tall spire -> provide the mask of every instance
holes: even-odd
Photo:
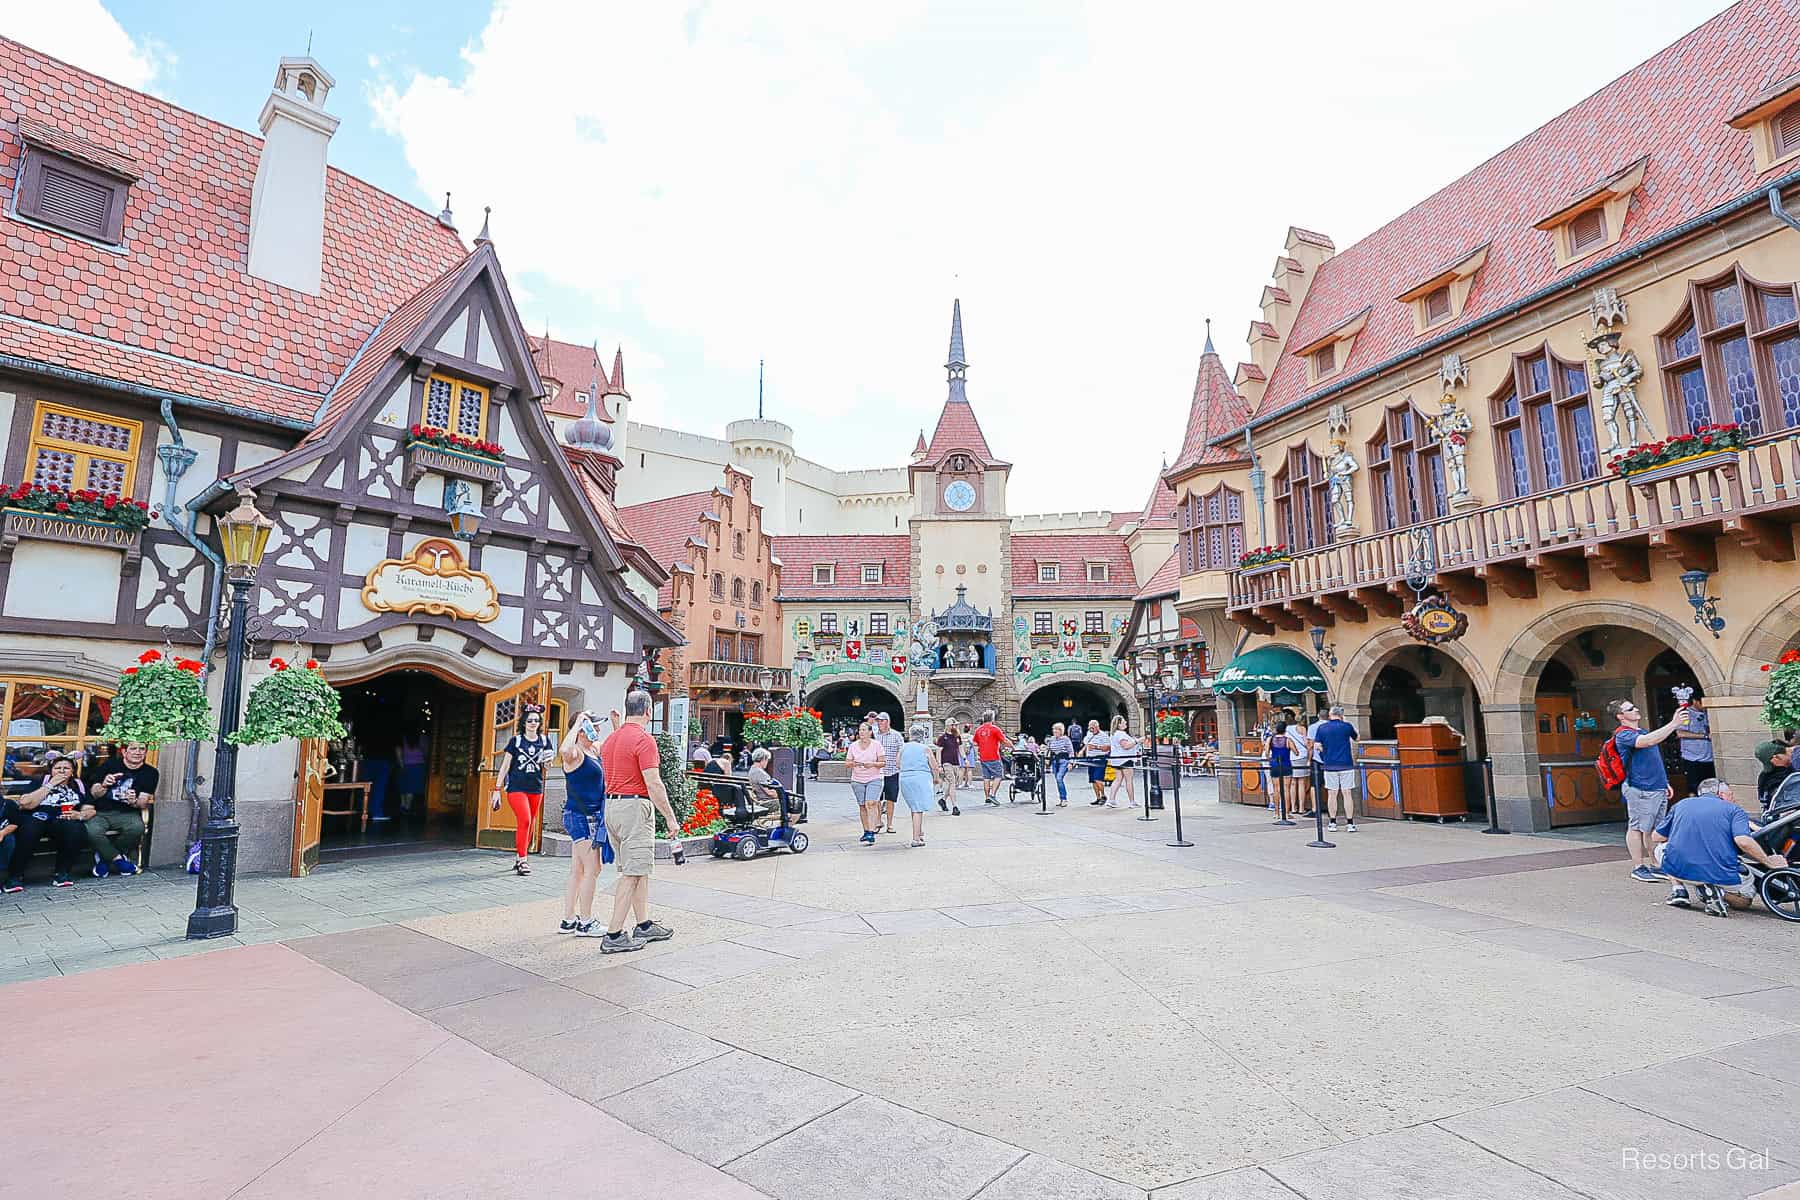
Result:
[[[615,356],[611,381],[613,393],[628,394],[624,384],[623,369],[622,346],[617,346],[615,352]]]
[[[764,417],[764,360],[759,359],[758,395],[757,417],[761,421]]]
[[[948,380],[948,400],[955,402],[967,403],[965,384],[967,367],[960,309],[960,299],[953,299],[953,314],[948,359],[946,365]]]
[[[1206,330],[1205,344],[1203,353],[1208,354],[1212,354],[1216,353],[1211,336],[1211,322],[1210,318],[1206,318],[1205,322]]]

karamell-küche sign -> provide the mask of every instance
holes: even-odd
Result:
[[[468,569],[458,546],[452,541],[435,538],[420,542],[405,559],[385,559],[368,573],[361,595],[363,605],[371,611],[453,616],[485,623],[494,621],[501,613],[497,590],[489,575]]]

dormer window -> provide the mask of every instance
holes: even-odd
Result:
[[[813,570],[813,584],[818,585],[833,585],[835,581],[835,564],[815,564]]]
[[[1800,72],[1796,72],[1774,82],[1750,102],[1748,106],[1726,121],[1733,128],[1748,132],[1751,137],[1757,173],[1762,174],[1781,164],[1800,157]]]
[[[1303,358],[1307,365],[1310,386],[1341,373],[1347,365],[1353,349],[1354,340],[1366,323],[1371,309],[1366,307],[1347,319],[1343,320],[1323,333],[1293,347],[1293,353]]]
[[[18,217],[85,238],[115,246],[122,241],[124,213],[130,186],[140,175],[136,160],[30,118],[21,118],[18,123],[24,149],[15,192],[14,211]]]
[[[1313,352],[1310,359],[1313,377],[1317,379],[1324,378],[1336,372],[1336,344],[1332,343],[1321,347]]]
[[[1583,258],[1618,243],[1632,195],[1643,182],[1648,161],[1647,155],[1573,196],[1559,209],[1535,223],[1535,227],[1551,234],[1558,269],[1564,268]]]
[[[1461,316],[1475,278],[1485,263],[1489,247],[1484,244],[1421,281],[1397,299],[1412,306],[1416,333],[1422,334],[1435,327],[1452,321]]]
[[[1452,308],[1448,286],[1441,286],[1428,294],[1422,301],[1427,326],[1438,324],[1451,316]]]
[[[1088,562],[1086,566],[1087,578],[1088,583],[1107,583],[1109,576],[1109,565],[1104,562]]]
[[[1055,562],[1039,562],[1037,566],[1038,570],[1037,578],[1039,583],[1058,583],[1060,578],[1059,563]]]
[[[861,576],[863,584],[879,584],[883,582],[883,564],[877,563],[864,563],[861,569]]]

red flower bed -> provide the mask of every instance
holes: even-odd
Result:
[[[1252,549],[1242,554],[1238,564],[1240,569],[1248,568],[1285,560],[1291,557],[1289,549],[1284,543]]]
[[[408,440],[409,444],[422,444],[459,453],[503,461],[505,451],[499,444],[465,437],[434,426],[415,424],[410,427]]]
[[[1734,451],[1744,447],[1746,439],[1739,423],[1701,425],[1688,434],[1675,435],[1662,440],[1640,444],[1609,460],[1608,466],[1615,475],[1623,476],[1681,460],[1715,452]]]
[[[26,481],[19,483],[2,493],[5,507],[80,520],[113,524],[128,531],[141,531],[158,513],[145,503],[90,489],[70,490]]]

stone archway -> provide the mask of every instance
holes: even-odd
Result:
[[[1762,669],[1764,665],[1774,663],[1800,633],[1800,590],[1796,590],[1767,608],[1750,626],[1740,641],[1730,672],[1731,695],[1742,697],[1760,697],[1766,688],[1766,676]]]
[[[835,726],[847,720],[855,721],[875,710],[888,711],[898,728],[905,728],[907,709],[897,684],[871,674],[858,673],[833,677],[809,687],[805,705],[824,714],[822,719],[828,732],[835,732]]]
[[[1034,677],[1022,690],[1020,696],[1020,707],[1033,696],[1053,686],[1062,685],[1082,686],[1110,697],[1127,717],[1134,730],[1141,722],[1141,704],[1131,688],[1115,675],[1098,671],[1075,670],[1058,670]]]

